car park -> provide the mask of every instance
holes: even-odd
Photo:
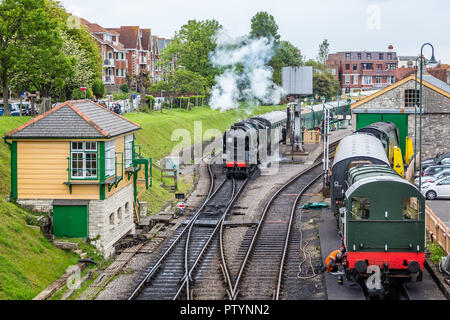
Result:
[[[422,161],[422,170],[424,170],[431,166],[436,165],[441,165],[450,164],[450,152],[443,154],[437,154],[435,158],[431,158],[427,159],[424,161]]]
[[[433,182],[424,183],[422,186],[421,190],[422,194],[427,198],[425,199],[432,200],[441,198],[445,198],[450,199],[450,176],[447,176]]]
[[[433,175],[429,175],[422,177],[421,182],[424,183],[433,182],[447,176],[450,176],[450,168],[449,168],[438,172]],[[419,185],[419,178],[416,178],[415,180],[415,184],[416,186]]]

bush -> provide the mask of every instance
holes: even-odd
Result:
[[[92,89],[89,88],[88,87],[86,92],[81,91],[80,88],[75,88],[72,92],[72,99],[75,100],[87,99],[91,99],[93,97],[93,93]]]
[[[92,88],[93,93],[96,97],[97,98],[103,98],[105,94],[105,87],[101,79],[95,79],[93,83]]]
[[[147,95],[146,98],[146,104],[150,107],[148,108],[153,109],[155,103],[154,100],[155,100],[153,96]]]
[[[128,100],[129,98],[129,97],[128,93],[114,93],[113,95],[113,99],[116,100]]]
[[[124,93],[128,93],[128,86],[127,84],[123,84],[120,86],[120,90]]]
[[[430,254],[430,259],[434,264],[438,265],[440,262],[442,258],[446,256],[446,253],[441,247],[438,243],[434,242],[429,242],[428,247]]]

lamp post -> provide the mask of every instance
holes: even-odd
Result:
[[[419,157],[420,161],[419,166],[420,173],[419,174],[419,190],[422,191],[421,186],[422,188],[422,116],[423,112],[422,108],[423,96],[423,59],[420,59],[420,83],[419,106],[419,154],[420,152]],[[434,55],[434,47],[429,43],[424,43],[421,48],[420,57],[423,57],[423,48],[427,45],[429,45],[432,49],[432,55],[430,60],[429,61],[430,65],[432,63],[437,63],[435,58]]]
[[[338,100],[338,108],[337,106],[338,111],[337,109],[338,115],[338,119],[337,119],[338,121],[337,128],[339,131],[340,127],[340,118],[339,120],[340,111],[339,109],[340,105],[339,105],[340,103],[341,95],[338,94],[337,98]]]

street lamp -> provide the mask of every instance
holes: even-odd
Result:
[[[419,167],[420,171],[419,176],[419,190],[422,191],[421,186],[422,188],[422,116],[423,112],[422,108],[423,94],[423,59],[420,59],[420,82],[419,105],[419,116],[419,150],[420,156],[419,154],[420,162]],[[434,55],[434,47],[429,43],[424,43],[421,48],[420,57],[423,57],[423,48],[427,45],[429,45],[432,49],[432,55],[430,60],[429,61],[430,64],[434,64],[437,63],[435,58]]]
[[[339,117],[340,113],[339,107],[341,96],[339,93],[337,97],[338,103],[338,108],[337,106],[338,111],[337,109],[338,113],[338,117],[337,121],[338,120],[337,128],[339,131],[340,127],[340,121]]]

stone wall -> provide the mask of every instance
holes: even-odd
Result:
[[[38,212],[49,213],[53,211],[53,199],[19,199],[15,202],[21,206],[26,209],[36,212]]]
[[[422,143],[423,157],[428,158],[434,156],[439,152],[450,152],[450,146],[448,143],[448,138],[450,135],[450,99],[438,92],[423,85],[423,105],[424,113],[422,117]],[[360,109],[401,109],[405,107],[405,90],[410,89],[415,89],[414,80],[411,80],[365,103],[358,107]],[[408,132],[414,143],[415,132],[414,131],[414,114],[408,114]],[[352,114],[352,127],[356,130],[356,115]],[[417,117],[417,128],[419,128],[419,120]],[[419,144],[417,141],[417,149],[419,149]],[[416,90],[420,89],[419,83]]]
[[[96,246],[106,257],[110,257],[114,252],[113,244],[128,233],[135,233],[135,228],[133,216],[134,211],[133,206],[134,197],[133,190],[133,184],[129,184],[129,185],[105,200],[100,200],[90,201],[89,208],[89,238],[94,239],[100,236],[99,240],[95,241]]]

